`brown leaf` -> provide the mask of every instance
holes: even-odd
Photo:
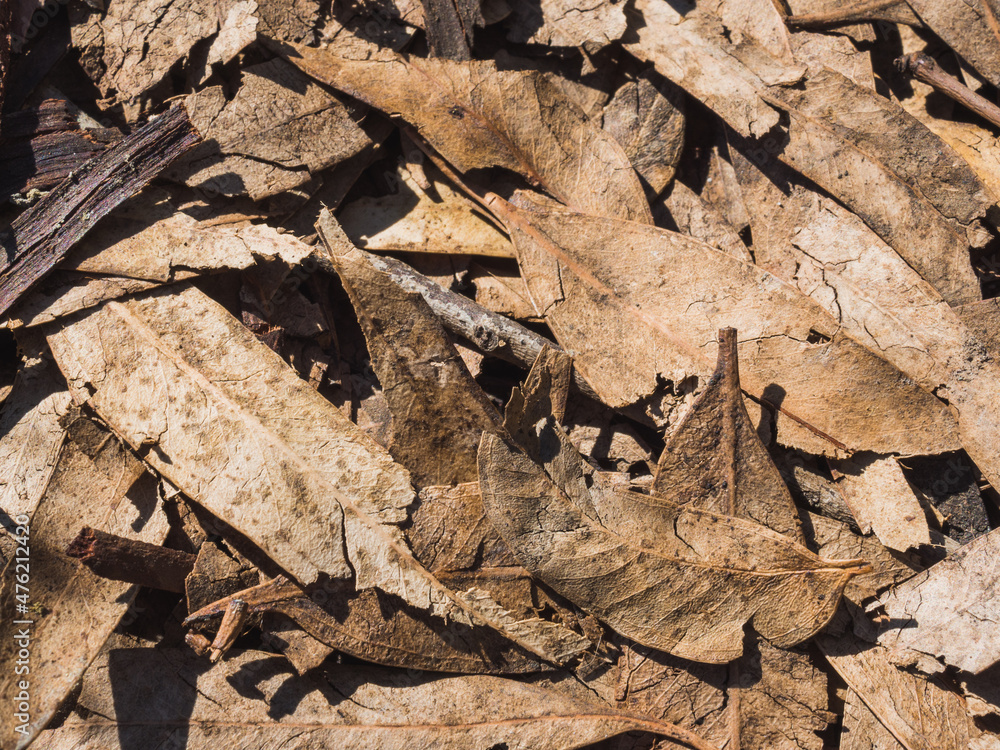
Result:
[[[752,43],[734,46],[725,40],[720,23],[709,14],[693,12],[682,18],[667,5],[650,1],[645,4],[645,26],[639,30],[639,42],[627,47],[635,54],[654,63],[658,71],[710,105],[727,124],[745,138],[756,138],[752,156],[761,162],[776,158],[797,169],[850,208],[929,281],[952,305],[979,299],[979,287],[969,262],[968,247],[981,245],[987,239],[976,221],[992,204],[989,192],[968,166],[949,147],[898,106],[830,70],[814,71],[803,79],[803,70],[783,64]],[[778,109],[789,113],[789,127],[769,133],[778,123]],[[802,80],[801,87],[788,86]]]
[[[884,726],[908,750],[966,750],[972,748],[985,750],[995,744],[995,737],[979,729],[968,712],[964,700],[935,681],[897,669],[889,660],[887,649],[864,642],[852,635],[846,634],[837,639],[827,636],[819,637],[818,642],[829,662]]]
[[[170,649],[116,649],[87,673],[79,703],[88,718],[75,714],[61,727],[42,736],[40,747],[55,750],[91,743],[106,748],[155,747],[169,741],[183,725],[185,745],[191,750],[217,747],[221,730],[234,742],[242,735],[264,750],[275,750],[295,742],[314,742],[317,746],[390,749],[432,746],[445,749],[493,746],[500,743],[523,750],[570,750],[628,731],[648,731],[669,737],[699,750],[715,749],[692,733],[665,722],[634,717],[593,703],[566,698],[554,691],[489,676],[438,677],[337,665],[318,676],[290,676],[285,660],[265,652],[247,651],[208,671],[189,652]],[[121,691],[121,676],[129,675],[129,689]]]
[[[541,0],[537,4],[521,1],[512,2],[512,17],[509,23],[507,38],[514,42],[541,44],[559,47],[584,47],[594,51],[620,38],[626,30],[625,7],[611,0],[603,0],[583,7],[568,0]]]
[[[893,650],[907,649],[928,654],[958,669],[979,674],[1000,660],[1000,591],[997,586],[996,565],[1000,533],[993,531],[972,541],[922,573],[893,588],[883,596],[881,603],[890,619],[890,626],[879,636],[879,643]]]
[[[671,435],[660,457],[651,489],[652,493],[674,499],[675,503],[751,520],[801,543],[805,541],[794,503],[782,478],[759,438],[746,411],[741,390],[737,349],[737,331],[730,328],[720,331],[717,367],[709,384]]]
[[[123,303],[110,303],[48,339],[74,390],[91,403],[101,416],[133,445],[154,444],[145,459],[192,498],[244,534],[286,570],[307,584],[322,574],[354,578],[359,589],[376,586],[440,615],[449,612],[461,619],[463,606],[412,558],[396,524],[403,521],[414,494],[406,471],[303,381],[221,307],[190,286],[175,294],[155,294]]]
[[[486,512],[521,563],[554,590],[633,640],[687,658],[715,663],[728,661],[743,653],[743,625],[751,621],[757,631],[776,644],[791,645],[810,637],[830,619],[846,581],[864,570],[858,561],[826,561],[787,539],[750,522],[671,504],[664,498],[652,498],[632,492],[583,495],[580,500],[602,505],[601,522],[621,521],[613,531],[587,515],[529,457],[494,436],[485,435],[480,450],[480,480]],[[622,512],[643,502],[656,504],[660,523],[649,525],[651,514]]]
[[[193,122],[207,142],[166,173],[170,178],[204,190],[210,195],[248,196],[255,201],[298,186],[310,179],[312,173],[342,161],[362,151],[372,142],[351,118],[346,107],[283,60],[274,60],[246,68],[243,74],[243,84],[232,99],[227,99],[221,87],[211,87],[186,97],[185,102]]]
[[[760,269],[683,235],[633,223],[561,211],[521,210],[495,201],[511,231],[532,299],[584,377],[611,407],[624,407],[656,392],[660,377],[678,385],[691,375],[709,376],[716,330],[730,325],[741,332],[742,385],[750,395],[780,406],[779,441],[795,444],[782,434],[782,424],[794,421],[810,429],[808,447],[819,453],[839,448],[908,453],[932,453],[955,448],[957,437],[952,415],[939,401],[844,334],[839,325],[813,302]]]
[[[844,523],[816,513],[807,513],[804,518],[803,529],[806,535],[809,547],[822,557],[833,559],[861,558],[866,560],[872,568],[870,572],[851,579],[845,590],[845,596],[855,601],[862,601],[876,596],[882,591],[911,577],[915,571],[914,566],[899,555],[892,552],[874,537],[857,535]]]
[[[481,61],[461,62],[437,59],[423,60],[384,52],[369,59],[358,60],[339,57],[325,50],[294,46],[294,53],[282,48],[288,59],[309,75],[387,113],[398,115],[411,124],[445,159],[461,171],[496,166],[514,170],[567,205],[601,215],[613,215],[650,223],[649,210],[640,183],[623,151],[613,138],[588,120],[546,77],[535,71],[499,71],[493,63]],[[519,102],[515,109],[507,105],[512,101]]]
[[[672,434],[660,458],[651,492],[673,498],[684,505],[753,521],[804,545],[805,540],[798,515],[787,487],[748,418],[740,388],[736,331],[732,328],[720,330],[717,368],[708,385]],[[812,748],[820,750],[823,744],[815,732],[824,729],[829,722],[825,675],[814,667],[806,653],[779,649],[758,638],[752,641],[751,650],[730,665],[727,687],[730,738],[735,747],[756,748]],[[653,510],[656,506],[649,504],[640,507]]]
[[[0,731],[0,746],[23,747],[48,723],[128,609],[139,587],[99,577],[63,552],[84,523],[111,533],[159,544],[167,534],[167,520],[158,504],[156,480],[112,436],[89,420],[77,419],[68,430],[77,439],[66,441],[34,513],[12,516],[23,529],[23,546],[18,547],[3,572],[0,603],[9,615],[0,625],[0,658],[10,667],[0,679],[0,696],[5,702],[3,727]],[[28,694],[26,718],[15,717],[21,691]],[[15,615],[16,605],[30,599],[27,613]],[[19,658],[29,671],[18,672],[14,667]],[[24,574],[24,586],[16,586],[15,573]],[[28,650],[26,659],[20,649]]]
[[[636,171],[647,183],[654,194],[659,194],[672,180],[683,149],[685,121],[682,93],[670,83],[654,84],[648,74],[619,88],[612,100],[604,107],[602,125],[622,146]]]
[[[285,616],[322,644],[357,658],[383,665],[411,669],[425,669],[438,672],[516,674],[540,671],[549,668],[533,655],[490,627],[470,627],[454,621],[446,622],[375,589],[353,592],[347,587],[330,582],[314,588],[308,593],[292,582],[279,578],[218,600],[188,616],[186,624],[199,626],[222,615],[232,601],[239,599],[247,604],[249,613],[274,612]],[[468,605],[479,613],[478,605],[470,601]]]
[[[402,290],[389,276],[371,265],[368,254],[352,246],[329,212],[323,213],[317,228],[329,255],[354,306],[366,338],[372,362],[392,414],[392,436],[386,446],[395,459],[409,470],[418,487],[468,482],[476,479],[476,451],[482,432],[499,430],[501,417],[472,378],[434,313],[419,294]]]

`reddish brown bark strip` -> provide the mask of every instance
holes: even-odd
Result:
[[[151,588],[180,593],[185,592],[185,579],[193,568],[196,556],[189,553],[122,537],[85,526],[65,550],[67,555],[78,559],[94,573],[104,578],[143,585]]]
[[[149,122],[66,178],[45,197],[18,217],[7,231],[0,235],[0,244],[6,252],[6,258],[0,258],[0,314],[4,313],[35,283],[50,271],[98,221],[145,186],[166,166],[200,141],[200,136],[191,124],[182,106],[176,106]]]

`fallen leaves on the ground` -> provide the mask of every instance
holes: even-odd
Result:
[[[991,111],[1000,83],[1000,4],[923,0],[636,0],[540,0],[272,0],[16,2],[0,9],[0,162],[9,172],[1,192],[0,355],[0,706],[3,748],[293,746],[801,750],[1000,748],[997,559],[1000,468],[1000,158]]]

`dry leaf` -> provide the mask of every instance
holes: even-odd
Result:
[[[910,577],[916,572],[913,565],[886,547],[875,537],[856,534],[844,523],[816,513],[805,513],[802,525],[810,547],[819,555],[829,559],[845,559],[858,558],[866,560],[872,568],[870,572],[851,579],[845,590],[845,596],[855,601],[862,601],[876,596],[882,591]]]
[[[522,210],[493,201],[494,209],[501,208],[519,254],[519,262],[537,310],[545,316],[561,345],[574,356],[579,371],[610,407],[624,407],[656,392],[660,378],[678,384],[693,375],[708,377],[716,330],[729,325],[740,330],[743,385],[748,393],[780,407],[779,438],[782,442],[782,417],[812,429],[811,449],[829,453],[833,447],[904,453],[933,453],[955,448],[958,441],[952,415],[943,404],[892,367],[847,337],[834,320],[810,300],[764,271],[688,237],[639,224],[560,211]]]
[[[654,527],[608,529],[586,514],[525,454],[487,433],[480,448],[480,482],[487,514],[522,565],[560,594],[631,639],[685,658],[714,663],[729,661],[743,653],[743,626],[750,621],[759,633],[778,645],[793,645],[811,636],[829,620],[846,582],[864,569],[857,561],[831,561],[820,559],[790,540],[753,523],[670,504],[667,500],[627,492],[611,498],[596,492],[582,499],[614,507],[600,516],[605,523],[623,509],[647,502],[656,504],[661,522]],[[649,514],[638,513],[637,523],[649,522]]]
[[[476,479],[476,451],[482,432],[499,430],[501,418],[468,371],[434,313],[419,294],[406,291],[370,263],[368,254],[354,247],[328,212],[322,213],[317,229],[359,317],[375,370],[392,414],[391,439],[385,444],[392,456],[408,469],[418,487],[466,482]]]
[[[38,746],[44,750],[76,748],[88,743],[106,748],[156,747],[180,737],[190,750],[217,747],[221,730],[236,743],[240,734],[262,750],[276,750],[298,741],[322,746],[378,749],[424,747],[453,749],[505,745],[512,750],[570,750],[628,731],[649,731],[667,736],[701,750],[715,748],[692,733],[665,722],[634,717],[593,703],[571,700],[554,691],[487,676],[438,677],[337,665],[316,676],[299,677],[289,673],[285,661],[266,652],[245,651],[209,671],[186,649],[116,649],[87,673],[79,701],[88,718],[73,715],[60,728],[44,733]],[[241,728],[233,729],[234,716]]]
[[[730,328],[720,331],[717,365],[708,385],[670,436],[659,460],[651,489],[653,494],[671,498],[675,503],[750,520],[803,544],[805,540],[793,500],[781,476],[760,440],[744,406],[741,389],[737,349],[738,332]]]
[[[898,669],[889,661],[887,649],[864,642],[852,635],[845,634],[836,639],[826,635],[817,639],[828,661],[877,718],[907,750],[987,750],[995,747],[995,737],[977,728],[962,698],[936,682]]]
[[[924,572],[893,588],[883,596],[881,603],[890,619],[888,629],[880,634],[879,642],[891,650],[912,650],[931,655],[946,664],[968,672],[981,673],[1000,659],[1000,589],[996,570],[1000,535],[994,530],[970,542]]]
[[[618,89],[613,99],[604,107],[602,126],[618,140],[636,171],[648,184],[653,194],[660,194],[673,178],[683,148],[685,120],[682,95],[679,89],[668,83],[655,85],[648,73]]]
[[[789,85],[803,80],[803,70],[783,64],[749,41],[735,47],[725,40],[720,23],[709,14],[691,12],[683,18],[661,0],[646,0],[642,5],[646,26],[639,30],[639,42],[626,48],[655,65],[657,70],[703,101],[743,137],[759,138],[751,157],[763,163],[775,157],[797,169],[850,208],[929,281],[952,305],[979,299],[979,287],[969,262],[968,247],[982,245],[987,239],[977,221],[995,200],[965,162],[935,135],[893,103],[831,70],[812,71],[798,88]],[[769,133],[778,123],[778,109],[789,113],[789,128]]]
[[[165,173],[169,177],[205,191],[210,195],[248,196],[255,201],[301,185],[311,178],[311,173],[345,160],[363,150],[372,142],[351,118],[346,107],[283,60],[274,60],[245,69],[241,88],[231,99],[227,99],[221,87],[212,87],[191,95],[185,101],[192,121],[206,141]]]
[[[420,491],[418,503],[411,514],[411,522],[405,533],[416,558],[432,572],[465,570],[480,566],[491,567],[516,565],[515,561],[504,543],[487,518],[482,502],[479,485],[478,481],[448,487],[425,487]]]
[[[10,394],[4,402],[0,420],[0,459],[7,468],[0,479],[0,509],[9,520],[34,513],[57,462],[64,441],[65,431],[60,419],[70,410],[70,396],[59,378],[55,365],[42,350],[41,340],[22,337],[26,358],[18,372]],[[13,551],[14,545],[12,531],[5,522],[0,533],[0,565],[6,565]]]
[[[344,206],[337,219],[352,242],[362,249],[377,252],[449,253],[513,258],[514,252],[508,239],[489,222],[485,221],[470,201],[443,182],[432,182],[429,192],[420,188],[409,173],[403,172],[398,192],[376,198],[364,197]]]
[[[462,609],[445,589],[411,557],[398,527],[414,497],[408,475],[381,447],[358,430],[225,311],[190,286],[174,295],[154,294],[121,304],[113,302],[48,339],[75,392],[93,406],[102,417],[134,447],[154,442],[145,459],[201,505],[236,528],[303,583],[315,581],[320,573],[354,578],[358,589],[378,587],[422,609],[463,618]],[[335,541],[344,538],[346,549]]]
[[[350,587],[329,582],[313,589],[308,594],[296,584],[280,577],[256,587],[235,593],[192,613],[185,623],[202,628],[205,622],[223,616],[231,602],[238,599],[246,604],[250,613],[273,612],[287,617],[319,643],[365,661],[413,670],[425,669],[437,672],[519,674],[548,669],[536,657],[490,627],[472,627],[432,616],[376,589],[354,592]],[[470,610],[475,602],[467,601]]]
[[[922,23],[926,25],[988,81],[995,85],[1000,84],[1000,58],[997,54],[998,39],[987,18],[987,14],[994,14],[995,10],[983,9],[982,5],[990,0],[973,3],[952,3],[947,0],[906,0]]]
[[[673,498],[681,504],[726,515],[751,520],[804,545],[805,540],[797,512],[787,487],[748,418],[741,393],[737,351],[737,331],[730,328],[719,331],[719,350],[716,369],[708,385],[670,437],[660,459],[651,489],[652,493]],[[750,749],[807,748],[821,749],[821,742],[815,731],[825,729],[831,718],[827,711],[826,678],[803,652],[776,649],[759,638],[751,641],[750,651],[730,664],[727,685],[728,728],[731,745]],[[640,507],[655,511],[655,505],[648,503]]]
[[[370,59],[355,60],[337,56],[327,51],[296,46],[288,58],[309,75],[381,110],[405,118],[451,164],[461,171],[497,166],[513,170],[569,206],[602,215],[612,215],[651,223],[651,219],[642,188],[623,150],[611,136],[589,121],[546,77],[534,71],[503,71],[490,62],[407,58],[384,52]]]
[[[67,440],[29,523],[17,521],[25,527],[22,551],[10,560],[3,573],[0,603],[9,614],[0,626],[0,658],[9,668],[0,679],[0,697],[5,703],[3,727],[0,731],[0,746],[23,748],[46,726],[129,607],[139,587],[99,577],[63,552],[83,525],[152,543],[161,543],[167,533],[167,520],[158,504],[156,480],[110,435],[85,418],[75,420],[68,430],[75,439]],[[22,692],[28,695],[29,708],[20,719],[14,714]],[[25,586],[16,587],[15,571],[25,574]],[[31,600],[24,614],[15,606]],[[28,666],[16,671],[15,662]]]
[[[99,81],[103,94],[114,93],[134,113],[143,94],[162,80],[176,63],[186,60],[197,43],[214,35],[224,23],[231,12],[247,5],[246,0],[215,0],[207,5],[197,2],[171,3],[167,5],[151,4],[137,0],[117,0],[109,3],[106,15],[98,22],[103,44],[103,61],[106,71]]]
[[[831,200],[806,188],[788,169],[771,161],[758,169],[742,154],[734,149],[733,156],[746,205],[752,216],[755,262],[815,300],[834,316],[848,334],[885,358],[927,390],[941,395],[958,410],[958,422],[963,444],[988,476],[1000,477],[995,447],[999,439],[995,420],[988,416],[997,410],[995,387],[1000,371],[979,342],[975,341],[955,310],[900,257],[856,217]],[[902,515],[912,516],[919,525],[919,516],[908,510]],[[905,496],[905,484],[896,483]],[[897,536],[893,544],[907,543]]]
[[[680,231],[704,242],[732,256],[751,263],[753,258],[737,232],[715,208],[681,182],[675,181],[667,195],[663,198],[661,203],[654,205],[654,211],[660,206],[664,207]],[[657,226],[663,226],[663,222],[657,220]]]
[[[511,17],[507,24],[508,28],[507,37],[511,42],[523,42],[561,47],[586,47],[589,51],[594,51],[620,38],[626,30],[626,19],[623,5],[612,0],[604,0],[585,6],[566,0],[541,0],[535,3],[524,0],[508,0],[511,7]]]
[[[902,552],[914,547],[930,544],[930,534],[923,508],[912,490],[895,458],[857,455],[850,458],[833,462],[840,490],[864,534],[872,530],[885,547]]]

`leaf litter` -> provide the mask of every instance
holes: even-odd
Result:
[[[0,580],[3,747],[215,747],[222,743],[541,748],[1000,748],[996,568],[1000,427],[998,136],[990,104],[1000,83],[1000,26],[995,3],[730,0],[569,3],[263,0],[159,5],[110,0],[52,9],[21,2],[0,15],[0,150],[25,191],[4,197],[0,412]]]

